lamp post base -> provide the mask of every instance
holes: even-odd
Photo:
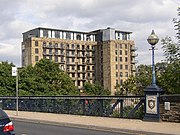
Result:
[[[159,106],[160,102],[159,104],[160,93],[163,91],[156,85],[151,85],[147,87],[144,92],[145,92],[145,115],[143,119],[143,121],[149,121],[160,122],[161,121],[159,108]]]

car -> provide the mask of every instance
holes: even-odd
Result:
[[[14,128],[14,126],[12,122],[6,113],[0,108],[0,135],[15,135]]]

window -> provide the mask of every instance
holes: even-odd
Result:
[[[35,54],[38,54],[38,48],[35,48]]]
[[[126,55],[128,55],[128,51],[126,49],[125,54]]]
[[[123,73],[121,71],[120,73],[120,77],[123,77]]]
[[[61,57],[61,62],[64,62],[64,57]]]
[[[116,72],[116,77],[118,77],[118,72]]]
[[[63,50],[61,50],[61,54],[63,54]]]
[[[72,73],[72,77],[75,77],[75,75],[76,74]]]
[[[123,69],[123,65],[121,63],[120,68],[121,69]]]
[[[52,56],[49,56],[49,60],[52,61]]]
[[[75,47],[74,44],[71,45],[72,49],[76,48]]]
[[[55,43],[55,48],[58,48],[58,43]]]
[[[38,41],[35,41],[35,46],[38,46]]]
[[[76,58],[72,58],[72,62],[74,63],[75,59]]]
[[[117,50],[115,50],[115,54],[117,55]]]
[[[118,65],[116,63],[116,71],[118,69]]]
[[[39,61],[39,57],[37,56],[35,56],[35,60],[36,62]]]
[[[125,69],[128,70],[128,65],[125,65]]]
[[[128,72],[125,72],[125,77],[128,77]]]
[[[116,86],[118,84],[118,80],[116,80]]]
[[[61,44],[60,47],[63,48],[63,44]]]
[[[120,44],[120,48],[122,49],[122,44]]]
[[[118,45],[116,43],[115,47],[116,49]]]
[[[55,50],[55,54],[58,55],[58,50]]]
[[[55,62],[58,62],[58,56],[55,56]]]
[[[125,62],[129,61],[128,60],[128,57],[125,57]]]
[[[66,39],[70,40],[71,38],[71,33],[70,32],[66,32]]]
[[[49,54],[52,54],[52,49],[49,49]]]
[[[125,49],[127,49],[127,44],[125,44]]]
[[[75,70],[75,66],[72,66],[72,70]]]
[[[117,61],[117,56],[115,59],[116,63]]]
[[[50,49],[51,48],[53,47],[51,41],[49,44]]]
[[[120,50],[120,55],[122,55],[122,50]]]
[[[120,57],[120,62],[122,62],[122,57]]]
[[[75,54],[75,51],[71,51],[71,53],[74,57]]]
[[[121,78],[120,83],[121,86],[123,84],[123,80]]]
[[[43,47],[46,47],[46,42],[43,42]]]

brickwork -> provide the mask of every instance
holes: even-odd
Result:
[[[171,95],[173,96],[164,96],[161,98],[160,109],[160,113],[162,121],[175,122],[176,122],[180,123],[180,95],[173,95],[175,96]],[[165,109],[165,102],[169,102],[170,103],[170,107],[169,109]]]

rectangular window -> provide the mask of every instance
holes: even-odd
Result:
[[[118,45],[116,43],[115,48],[118,48]]]
[[[35,46],[38,46],[38,41],[35,41]]]
[[[64,62],[64,57],[61,57],[61,62]]]
[[[121,63],[120,68],[121,69],[123,69],[123,65]]]
[[[116,72],[116,77],[118,77],[118,72]]]
[[[72,66],[72,70],[75,70],[75,66]]]
[[[74,44],[71,45],[72,49],[76,49],[75,48]]]
[[[58,50],[55,50],[55,54],[58,55]]]
[[[118,84],[118,80],[116,80],[116,86]]]
[[[52,54],[52,49],[49,49],[49,54],[53,55]]]
[[[122,44],[120,44],[120,48],[122,49]]]
[[[117,61],[117,56],[115,59],[116,63]]]
[[[129,61],[128,60],[128,57],[125,57],[125,62]]]
[[[125,77],[128,77],[128,72],[125,72]]]
[[[35,54],[38,54],[39,50],[38,52],[38,48],[35,48]]]
[[[115,50],[115,54],[117,55],[117,50]]]
[[[128,65],[125,65],[125,69],[128,70]]]
[[[52,61],[52,56],[49,56],[49,60]]]
[[[125,44],[125,49],[127,49],[127,44]]]
[[[121,78],[120,83],[121,86],[123,84],[123,80]]]
[[[75,58],[72,58],[72,62],[74,63],[75,62]]]
[[[118,69],[118,65],[116,63],[116,71]]]
[[[126,55],[128,55],[128,51],[126,49],[125,54]]]
[[[120,50],[120,55],[122,55],[122,50]]]
[[[35,56],[35,60],[36,62],[39,61],[39,57],[37,56]]]
[[[120,62],[122,62],[122,57],[120,57]]]
[[[120,77],[123,77],[123,73],[121,71],[120,73]]]
[[[55,62],[58,62],[58,56],[55,56]]]

